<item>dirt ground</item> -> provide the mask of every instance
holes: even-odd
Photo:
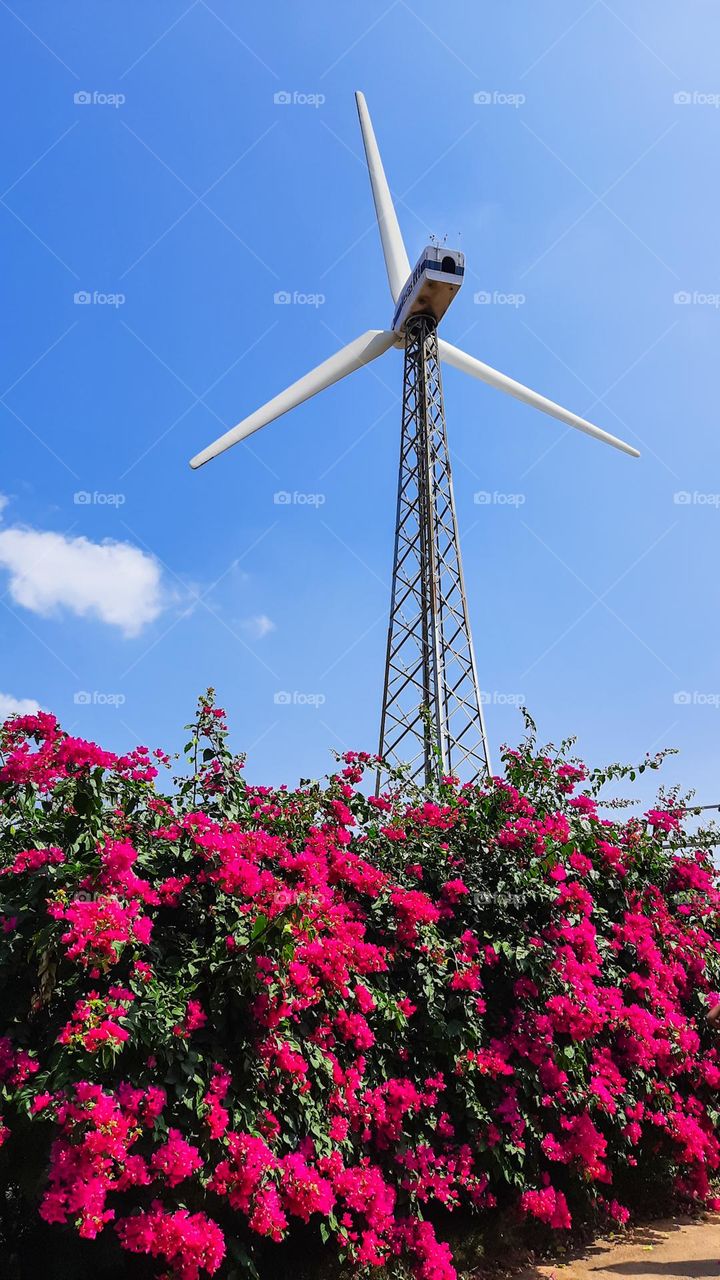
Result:
[[[524,1269],[514,1280],[624,1280],[691,1280],[698,1277],[720,1277],[720,1214],[712,1214],[701,1220],[681,1219],[661,1220],[633,1230],[619,1237],[602,1239],[590,1246],[575,1261],[559,1264],[537,1265]]]

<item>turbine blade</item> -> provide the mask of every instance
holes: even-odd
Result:
[[[383,166],[364,94],[358,91],[355,95],[376,212],[391,294],[395,303],[410,274],[410,266]]]
[[[630,445],[511,378],[443,340],[439,339],[438,343],[440,358],[452,366],[512,396],[558,420],[624,452],[633,457],[640,457],[640,452]]]
[[[305,375],[227,432],[191,459],[190,466],[195,469],[334,383],[379,357],[397,341],[397,335],[391,331],[369,330]]]

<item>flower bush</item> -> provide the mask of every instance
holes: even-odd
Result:
[[[374,758],[348,752],[325,784],[305,783],[295,790],[248,785],[227,743],[224,719],[208,694],[191,729],[188,772],[161,791],[157,776],[171,762],[142,748],[122,757],[65,734],[51,714],[12,717],[0,732],[0,1107],[0,1171],[16,1218],[35,1213],[59,1235],[106,1240],[124,1261],[123,1275],[160,1274],[185,1280],[271,1273],[279,1242],[316,1235],[358,1271],[382,1266],[426,1280],[451,1280],[456,1271],[440,1228],[450,1213],[514,1214],[560,1232],[583,1220],[624,1222],[648,1190],[709,1204],[720,1157],[717,1133],[720,1057],[705,1026],[708,1005],[720,999],[720,890],[709,855],[688,843],[679,802],[671,796],[641,818],[596,808],[599,788],[630,770],[588,771],[562,749],[539,751],[532,730],[520,750],[504,753],[505,774],[478,788],[447,779],[423,794],[395,776],[379,798],[370,794]],[[7,1255],[14,1249],[8,1209],[4,1226]]]

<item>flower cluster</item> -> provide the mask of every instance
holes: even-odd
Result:
[[[1,1157],[17,1213],[72,1227],[83,1240],[101,1236],[132,1259],[154,1259],[160,1275],[182,1280],[237,1274],[238,1259],[268,1275],[277,1243],[314,1232],[354,1267],[410,1271],[420,1280],[453,1280],[453,1259],[438,1229],[449,1213],[511,1213],[543,1232],[566,1231],[574,1222],[624,1223],[648,1193],[711,1205],[720,1164],[716,1127],[720,1056],[707,1031],[707,1009],[720,999],[720,888],[701,834],[689,840],[677,796],[630,820],[601,815],[600,786],[624,770],[592,773],[561,751],[539,751],[532,739],[505,755],[506,776],[470,786],[447,777],[423,795],[395,777],[379,797],[366,795],[375,758],[348,752],[326,783],[279,789],[249,785],[227,746],[224,717],[209,697],[202,702],[187,748],[191,769],[170,795],[159,792],[156,766],[143,748],[123,758],[68,736],[47,713],[13,718],[0,730],[0,964],[4,1025],[0,1027]],[[43,1175],[24,1176],[29,1151]]]

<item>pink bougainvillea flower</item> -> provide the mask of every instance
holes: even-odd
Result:
[[[167,757],[139,748],[121,757],[69,735],[45,712],[0,725],[0,979],[3,991],[0,1142],[11,1194],[28,1173],[40,1187],[40,1218],[125,1255],[127,1266],[166,1280],[202,1280],[240,1265],[241,1248],[272,1273],[274,1244],[322,1238],[336,1265],[354,1274],[380,1268],[420,1280],[456,1280],[450,1249],[441,1234],[448,1215],[513,1213],[552,1233],[591,1222],[625,1224],[661,1178],[680,1206],[717,1207],[720,1143],[716,1122],[720,1053],[707,1013],[720,999],[720,882],[709,853],[687,833],[681,808],[664,799],[642,819],[597,803],[602,775],[531,739],[503,754],[505,776],[464,785],[452,777],[422,790],[392,776],[381,796],[369,795],[378,761],[369,753],[345,752],[328,780],[277,788],[248,782],[228,746],[224,718],[210,694],[201,701],[186,753],[187,771],[162,795],[156,769]],[[613,765],[607,777],[628,778],[630,771]]]

